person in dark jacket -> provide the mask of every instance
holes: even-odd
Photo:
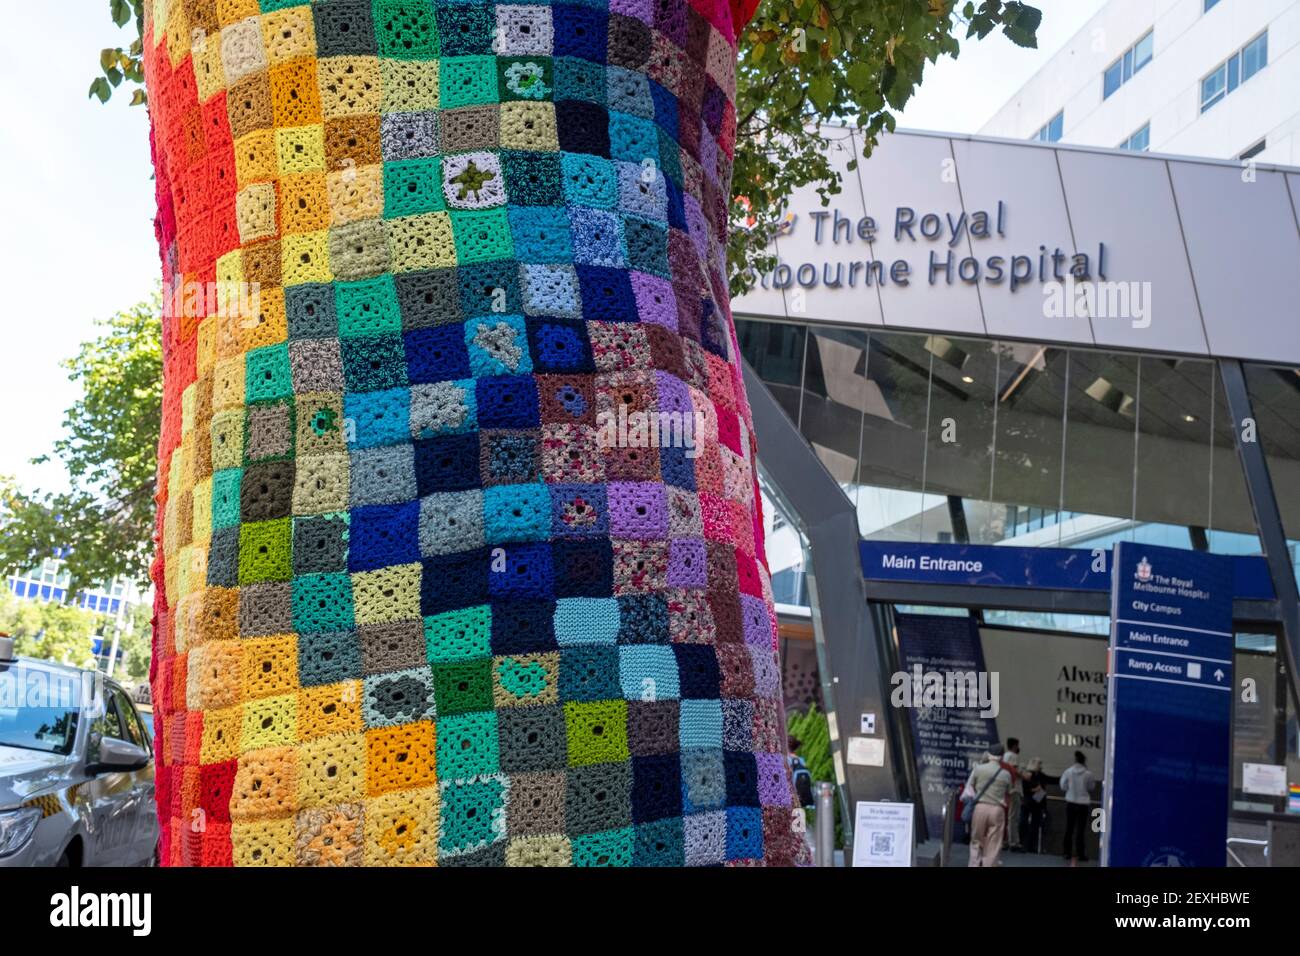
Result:
[[[1027,765],[1022,775],[1021,826],[1022,843],[1025,852],[1041,853],[1041,837],[1044,829],[1047,791],[1046,789],[1047,779],[1042,771],[1042,762],[1040,758],[1034,757]]]

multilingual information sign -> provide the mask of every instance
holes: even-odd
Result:
[[[1224,866],[1230,783],[1233,636],[1232,615],[1233,565],[1228,558],[1218,555],[1125,542],[1115,545],[1113,571],[1103,862],[1107,866]]]

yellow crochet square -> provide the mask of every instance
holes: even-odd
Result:
[[[284,301],[283,288],[273,287],[271,288],[259,288],[256,293],[256,311],[249,315],[236,315],[237,325],[241,333],[241,345],[244,351],[286,341],[288,337],[287,316]]]
[[[363,806],[360,802],[326,807],[314,807],[300,810],[295,818],[296,847],[295,855],[297,866],[362,866],[364,861],[364,839]]]
[[[211,492],[211,477],[206,477],[195,485],[193,496],[193,506],[192,533],[195,540],[204,541],[210,539],[212,527]]]
[[[197,373],[201,376],[207,374],[214,368],[216,360],[216,344],[217,322],[216,317],[208,316],[201,320],[198,327],[196,339],[196,351]]]
[[[241,822],[286,816],[296,810],[296,753],[293,747],[275,747],[247,752],[241,755],[230,799],[230,813],[232,821]]]
[[[333,277],[329,263],[329,231],[322,230],[317,232],[284,236],[281,243],[282,267],[281,276],[283,285],[288,286],[309,283],[323,283],[332,281]]]
[[[181,397],[182,423],[182,436],[186,436],[193,431],[195,395],[197,382],[188,384],[183,390]]]
[[[228,358],[216,363],[213,370],[213,383],[212,402],[214,413],[224,409],[228,409],[243,405],[246,362],[241,358]]]
[[[211,427],[213,468],[217,470],[240,467],[243,463],[244,417],[242,410],[233,408],[214,413]]]
[[[348,165],[341,169],[329,172],[327,176],[327,191],[332,225],[342,225],[365,219],[375,219],[383,216],[384,198],[382,168],[381,163],[362,166]]]
[[[315,232],[328,229],[330,222],[329,208],[324,200],[326,178],[323,171],[288,175],[282,178],[279,184],[282,233],[289,234]]]
[[[381,64],[383,95],[382,109],[384,113],[397,112],[421,112],[439,108],[439,60],[408,60],[382,59]]]
[[[390,260],[393,272],[404,272],[457,265],[457,261],[453,231],[450,216],[442,211],[388,220],[389,232]]]
[[[275,130],[279,171],[282,176],[296,173],[325,172],[324,124],[311,125],[279,129]]]
[[[298,6],[264,13],[261,18],[263,41],[269,63],[276,64],[302,57],[314,57],[316,50],[316,41],[311,7],[304,3]]]
[[[222,762],[239,757],[242,731],[242,708],[238,705],[218,709],[207,709],[203,715],[202,736],[200,760],[205,764]]]
[[[300,739],[305,741],[329,735],[357,733],[363,729],[362,691],[359,681],[346,681],[335,684],[304,688],[298,692],[298,729]]]
[[[561,835],[536,835],[513,838],[509,843],[505,852],[505,865],[509,867],[567,867],[571,865],[572,849],[569,839]]]
[[[193,61],[198,99],[201,105],[226,88],[225,74],[222,62],[219,38],[207,37],[203,41],[193,45]]]
[[[381,795],[365,801],[365,835],[366,839],[365,866],[436,865],[440,805],[436,786]]]
[[[249,701],[244,704],[241,732],[241,750],[245,751],[294,745],[298,742],[297,729],[297,698],[295,693]]]
[[[547,102],[509,101],[501,104],[499,118],[501,148],[536,151],[555,151],[559,149],[554,104]]]
[[[377,57],[339,56],[317,60],[317,75],[322,115],[327,118],[379,113],[383,102],[381,69]]]
[[[241,242],[245,243],[257,239],[273,237],[276,233],[276,188],[273,182],[257,182],[241,189],[236,198],[236,216]]]
[[[351,574],[355,619],[358,625],[390,623],[400,621],[421,621],[420,601],[421,564],[413,563],[371,571]]]
[[[178,67],[189,53],[192,36],[189,18],[180,2],[168,2],[166,12],[166,35],[169,59],[173,68]]]
[[[295,396],[296,412],[296,449],[299,456],[325,454],[344,451],[347,428],[343,415],[343,397],[336,393],[301,393]]]
[[[231,828],[232,860],[235,866],[258,866],[291,867],[295,862],[295,827],[293,818],[285,818],[233,824]]]
[[[310,741],[299,746],[298,803],[302,807],[327,806],[364,799],[366,790],[365,776],[366,764],[365,739],[361,733],[347,735],[333,735]]]
[[[349,457],[345,454],[301,456],[297,459],[292,505],[294,515],[309,515],[346,510],[348,506],[350,481],[349,476]]]
[[[260,7],[258,0],[216,0],[216,8],[218,23],[224,27],[249,17],[259,15]],[[177,0],[168,0],[173,3]]]
[[[278,160],[275,141],[275,131],[271,129],[260,129],[246,134],[235,140],[234,149],[237,180],[241,186],[260,181],[269,181],[276,177],[278,170]]]
[[[241,691],[245,700],[295,692],[298,688],[298,649],[296,635],[289,634],[243,640],[244,649],[241,685]]]

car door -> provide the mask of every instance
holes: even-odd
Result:
[[[131,862],[135,809],[138,799],[133,772],[106,771],[97,773],[84,784],[83,792],[89,797],[90,813],[93,830],[88,835],[92,853],[86,861],[92,865],[120,865]],[[122,713],[116,690],[112,685],[104,684],[102,710],[93,720],[87,746],[86,761],[89,769],[99,760],[100,743],[104,738],[131,739],[122,718]]]
[[[154,763],[152,758],[148,764],[132,773],[135,804],[133,811],[132,850],[134,862],[142,862],[152,858],[159,831],[154,795]],[[129,740],[147,753],[151,753],[151,739],[139,714],[129,696],[120,689],[116,692],[121,718]]]

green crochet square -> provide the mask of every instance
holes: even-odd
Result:
[[[632,827],[577,836],[572,839],[572,865],[576,867],[630,867],[633,862],[633,853],[635,842],[635,832]]]
[[[293,577],[291,563],[291,521],[287,518],[268,521],[247,523],[240,528],[239,565],[239,585],[270,581],[289,581]]]
[[[297,6],[308,6],[308,0],[260,0],[260,8],[261,12],[265,13]]]
[[[294,628],[301,633],[316,633],[346,631],[354,627],[354,614],[350,575],[345,573],[297,575],[293,581],[292,605]]]
[[[385,217],[394,218],[445,210],[445,203],[442,188],[441,157],[429,157],[388,162],[383,165],[383,184],[385,200]]]
[[[289,353],[287,343],[253,349],[246,355],[245,386],[246,399],[248,403],[288,398],[293,395]]]
[[[436,765],[439,778],[446,780],[462,780],[475,776],[499,773],[499,754],[496,713],[489,710],[438,718],[436,722]],[[441,701],[436,704],[441,712]]]
[[[435,664],[486,657],[490,654],[491,620],[491,609],[489,605],[481,605],[431,616],[424,619],[425,640],[428,659],[431,664]]]
[[[449,57],[441,61],[440,78],[440,104],[443,109],[452,109],[465,106],[488,104],[498,102],[498,82],[495,58],[490,56]]]
[[[564,705],[569,762],[570,766],[581,766],[593,764],[627,762],[629,758],[627,735],[627,702],[622,699],[591,702],[569,702]]]
[[[340,337],[400,332],[402,328],[400,309],[394,284],[391,275],[382,275],[375,278],[352,282],[341,282],[336,284],[336,310]]]
[[[428,0],[375,0],[373,7],[373,20],[379,56],[407,59],[432,59],[439,55],[439,42],[434,13],[434,5]]]
[[[463,264],[495,261],[514,258],[514,251],[506,208],[499,209],[468,211],[454,211],[450,213],[458,263]]]
[[[492,660],[486,659],[435,665],[433,669],[438,715],[445,716],[493,709]]]
[[[212,512],[212,527],[216,529],[235,526],[240,523],[241,505],[240,491],[243,471],[240,467],[216,471],[213,476],[211,508]]]

